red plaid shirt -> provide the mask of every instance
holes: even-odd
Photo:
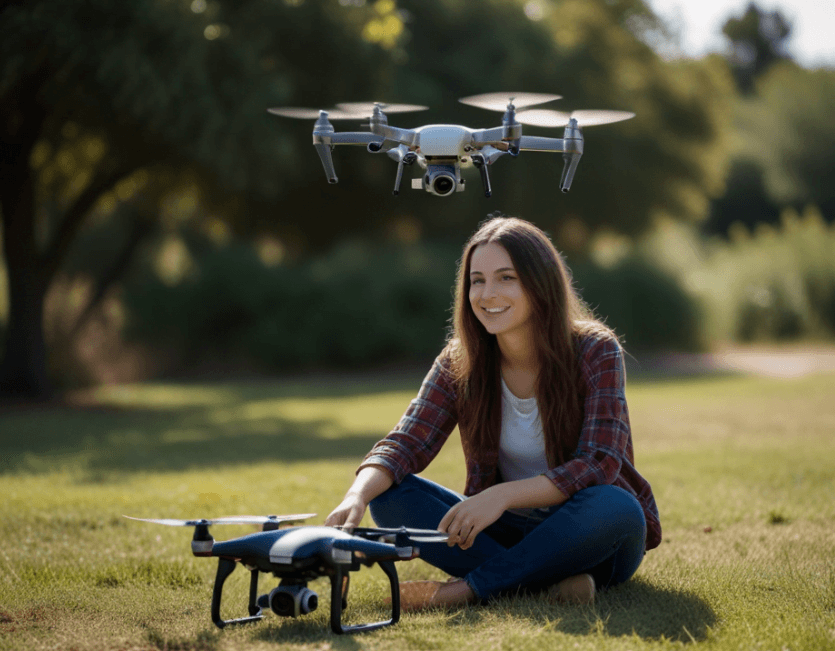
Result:
[[[579,352],[581,368],[584,415],[578,446],[572,458],[564,464],[548,470],[545,475],[569,498],[578,491],[591,486],[609,484],[621,487],[634,495],[643,507],[647,525],[646,549],[657,547],[661,540],[661,528],[657,507],[650,485],[635,469],[632,439],[625,394],[625,373],[621,347],[615,339],[591,336],[581,339]],[[419,392],[395,428],[373,447],[360,466],[378,465],[388,469],[398,484],[408,474],[417,474],[424,470],[437,454],[457,424],[455,387],[448,369],[449,360],[439,355],[423,382]],[[467,477],[464,495],[475,495],[498,482],[498,449],[478,451],[466,458]]]

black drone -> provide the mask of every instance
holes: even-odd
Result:
[[[479,170],[486,198],[493,194],[487,167],[504,155],[518,156],[521,151],[562,152],[564,161],[560,187],[563,192],[569,191],[583,148],[582,127],[616,122],[634,117],[634,113],[621,111],[583,110],[567,113],[545,109],[528,109],[528,107],[560,99],[558,94],[520,93],[491,93],[463,98],[458,101],[472,106],[504,112],[501,126],[487,129],[473,129],[458,125],[438,124],[406,129],[389,126],[386,114],[428,110],[426,106],[378,103],[340,103],[336,109],[320,110],[297,108],[270,108],[269,112],[285,117],[316,120],[313,129],[313,143],[322,161],[328,181],[338,183],[332,160],[333,146],[340,144],[365,145],[370,153],[385,153],[398,163],[393,194],[398,195],[404,166],[417,162],[426,171],[422,178],[412,178],[412,188],[425,190],[437,196],[447,196],[466,189],[460,170],[473,165]],[[369,132],[335,132],[330,120],[370,118]],[[522,124],[544,127],[565,127],[562,139],[522,135]]]
[[[414,543],[447,541],[447,534],[433,530],[370,528],[353,528],[350,533],[339,528],[319,526],[302,526],[280,529],[279,524],[306,520],[316,514],[301,514],[284,516],[240,516],[192,520],[128,518],[141,521],[172,526],[193,526],[192,551],[195,556],[219,558],[211,605],[211,620],[221,629],[227,626],[257,622],[263,618],[262,610],[266,608],[283,617],[297,617],[315,611],[318,606],[318,595],[307,587],[309,581],[326,576],[331,579],[331,629],[338,634],[367,631],[394,624],[399,621],[400,613],[399,583],[394,561],[415,559],[420,553]],[[363,564],[370,568],[376,562],[389,579],[391,590],[391,618],[383,621],[347,626],[342,625],[342,614],[346,607],[350,572],[359,570]],[[248,611],[250,616],[237,619],[223,620],[220,613],[223,584],[239,563],[251,572]],[[220,524],[251,524],[264,526],[262,531],[231,540],[216,542],[208,531],[208,526]],[[268,593],[258,596],[258,572],[270,573],[280,579],[279,585]]]

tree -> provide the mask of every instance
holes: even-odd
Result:
[[[386,70],[379,48],[361,37],[371,9],[341,6],[338,2],[304,3],[233,0],[221,3],[143,0],[115,4],[106,0],[46,0],[36,3],[6,4],[0,14],[0,123],[0,206],[10,303],[3,362],[0,366],[0,392],[29,396],[49,394],[43,330],[43,298],[89,214],[107,196],[129,197],[144,188],[151,218],[154,204],[179,187],[196,183],[201,189],[203,202],[242,222],[256,223],[294,175],[292,145],[277,122],[266,119],[265,107],[286,102],[297,89],[315,102],[325,99],[311,68],[323,64],[329,72],[327,79],[337,92],[372,90],[374,76],[361,74],[373,65]],[[295,46],[306,41],[318,45],[309,67],[291,64]],[[354,54],[350,62],[342,55],[349,50]]]
[[[698,220],[723,176],[727,81],[716,61],[666,63],[646,43],[657,22],[642,0],[485,0],[476,4],[449,0],[138,0],[115,4],[106,0],[46,0],[6,5],[0,16],[0,129],[4,146],[0,164],[0,205],[11,309],[0,376],[0,390],[33,396],[47,392],[42,318],[44,295],[89,219],[135,211],[152,225],[172,211],[160,209],[177,193],[196,193],[200,210],[176,217],[186,224],[213,215],[245,233],[269,229],[298,251],[323,249],[346,235],[381,232],[400,217],[421,223],[424,232],[461,239],[491,209],[520,214],[559,234],[560,223],[570,216],[590,230],[605,226],[624,233],[637,234],[659,214]],[[587,149],[570,195],[560,195],[553,187],[563,164],[559,158],[528,153],[523,163],[498,162],[494,198],[488,204],[476,189],[444,201],[417,191],[395,200],[389,194],[394,172],[390,161],[350,148],[339,150],[335,162],[343,184],[328,186],[310,143],[310,123],[284,121],[265,115],[265,107],[279,105],[327,107],[337,102],[375,100],[429,104],[433,111],[396,120],[405,127],[440,121],[485,126],[498,124],[500,116],[456,104],[463,95],[502,89],[564,93],[566,108],[613,108],[637,111],[637,119],[586,133]],[[126,266],[117,255],[107,268],[118,271]],[[122,250],[128,254],[137,245],[129,237]],[[135,239],[149,231],[137,226]]]
[[[731,41],[732,49],[728,59],[740,89],[745,94],[751,93],[754,88],[754,81],[775,63],[790,58],[785,50],[785,44],[791,35],[791,23],[778,11],[766,12],[755,3],[751,2],[742,16],[728,19],[723,28],[723,34]]]

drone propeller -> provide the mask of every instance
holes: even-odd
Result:
[[[339,103],[335,106],[342,110],[352,114],[357,114],[363,117],[367,117],[371,115],[375,107],[379,107],[383,111],[388,114],[415,112],[427,110],[429,107],[419,105],[401,104],[388,104],[381,102],[361,102],[357,103]]]
[[[518,109],[545,103],[559,99],[561,99],[561,95],[538,93],[512,92],[500,93],[489,93],[471,96],[459,99],[459,102],[472,106],[489,110],[504,112],[507,108],[508,104],[512,104]]]
[[[398,528],[362,527],[345,527],[339,526],[338,528],[357,536],[388,538],[394,539],[397,535],[406,536],[411,542],[423,542],[427,543],[436,542],[444,542],[448,540],[448,534],[436,530],[428,529],[417,529],[404,527]]]
[[[206,526],[228,524],[238,524],[242,525],[249,524],[257,525],[268,524],[274,524],[305,520],[315,516],[317,514],[294,514],[296,515],[277,516],[273,515],[267,516],[232,516],[210,519],[187,520],[173,519],[150,519],[136,518],[129,516],[122,516],[129,519],[163,525],[172,526]]]
[[[278,107],[276,108],[269,108],[268,112],[279,116],[297,119],[319,119],[321,110],[315,109],[288,107],[286,108]],[[323,109],[327,111],[327,116],[329,120],[355,119],[360,120],[368,117],[367,114],[338,109]]]
[[[569,113],[546,109],[531,109],[517,112],[516,117],[518,122],[532,126],[549,127],[563,127],[569,124],[570,119],[575,119],[580,127],[600,125],[618,122],[635,117],[635,113],[623,111],[603,110],[579,110]]]

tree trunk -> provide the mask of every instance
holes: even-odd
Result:
[[[3,214],[3,244],[8,281],[9,312],[3,361],[0,367],[0,394],[18,398],[45,398],[51,396],[51,387],[47,376],[43,321],[43,308],[47,285],[41,265],[34,234],[34,195],[31,175],[18,169],[0,180]],[[0,169],[4,173],[12,170]]]

